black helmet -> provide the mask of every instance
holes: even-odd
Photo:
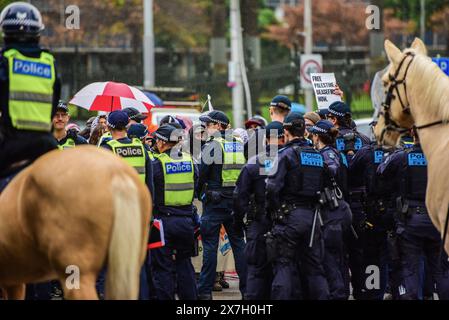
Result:
[[[39,38],[42,30],[44,30],[44,26],[42,21],[42,17],[38,9],[34,6],[28,3],[22,2],[14,2],[3,9],[0,16],[0,24],[5,38],[11,38],[19,40],[35,39]]]

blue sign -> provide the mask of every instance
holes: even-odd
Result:
[[[432,58],[432,59],[440,68],[445,74],[449,76],[449,58]]]
[[[408,154],[408,162],[409,166],[427,166],[427,162],[425,157],[423,153],[412,153]]]
[[[384,152],[380,150],[378,150],[374,152],[374,162],[375,164],[379,164],[382,163],[383,155],[384,157]]]
[[[344,139],[340,138],[339,138],[337,139],[336,140],[336,146],[338,151],[344,151],[345,149],[345,143]]]
[[[183,162],[171,163],[166,163],[165,165],[166,173],[169,174],[178,174],[183,173],[192,172],[192,167],[191,162],[187,161]]]
[[[244,147],[241,143],[233,142],[231,143],[225,143],[224,146],[224,151],[228,153],[244,152]]]
[[[301,165],[308,166],[323,167],[323,157],[320,155],[322,154],[314,153],[301,152],[300,156],[301,160]]]
[[[13,64],[13,73],[44,78],[51,79],[52,75],[51,65],[17,59],[14,59]]]

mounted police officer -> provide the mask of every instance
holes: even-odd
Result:
[[[0,192],[17,172],[45,153],[58,147],[51,133],[52,118],[54,114],[60,98],[60,82],[57,76],[54,57],[50,53],[39,46],[40,34],[44,28],[41,15],[37,8],[30,4],[22,2],[16,2],[5,7],[0,16],[0,24],[3,34],[5,46],[2,51],[0,61],[0,179],[8,177],[0,186]]]
[[[335,300],[348,300],[350,291],[349,280],[349,269],[347,255],[348,242],[353,234],[351,229],[352,219],[352,214],[348,203],[344,200],[344,196],[347,196],[347,167],[346,158],[341,155],[334,147],[335,141],[338,131],[331,122],[324,120],[320,120],[314,125],[308,128],[312,140],[315,147],[323,157],[332,175],[335,186],[333,189],[329,189],[327,193],[332,200],[332,205],[323,212],[323,235],[325,246],[324,266],[329,285],[330,293],[330,299]]]
[[[272,299],[285,300],[298,298],[294,291],[298,283],[295,279],[298,267],[302,286],[302,298],[316,300],[329,298],[329,289],[322,263],[323,254],[322,237],[320,226],[320,209],[319,204],[320,194],[326,184],[330,184],[326,173],[324,160],[320,153],[308,145],[304,138],[305,130],[305,120],[299,113],[291,113],[284,119],[284,131],[286,144],[279,152],[277,160],[273,165],[273,174],[268,177],[266,186],[267,194],[267,211],[271,214],[274,224],[272,232],[267,235],[267,252],[268,258],[273,264],[274,277],[272,285]]]
[[[240,280],[240,290],[243,298],[245,294],[246,280],[246,264],[243,251],[245,244],[243,226],[238,231],[233,224],[232,208],[233,204],[233,192],[241,170],[245,164],[244,149],[242,142],[233,137],[231,130],[226,131],[229,125],[229,118],[222,111],[212,111],[199,118],[205,124],[210,140],[202,147],[202,156],[199,170],[198,193],[203,202],[203,213],[201,219],[201,233],[203,245],[203,264],[199,281],[199,299],[211,299],[211,294],[216,274],[217,255],[220,227],[224,226],[228,235],[234,256],[236,269]]]
[[[427,162],[420,144],[416,128],[413,132],[415,144],[412,148],[399,150],[388,157],[378,168],[377,172],[384,180],[394,180],[397,185],[395,196],[397,210],[396,214],[397,232],[399,239],[399,251],[402,269],[402,282],[398,289],[399,299],[414,300],[421,298],[423,289],[422,272],[422,257],[426,258],[427,265],[440,300],[449,300],[449,268],[448,257],[441,248],[441,236],[430,220],[425,203],[427,180]]]
[[[174,300],[176,289],[180,300],[197,300],[197,291],[195,273],[191,260],[194,247],[194,232],[195,222],[192,203],[194,198],[195,186],[197,179],[197,171],[190,155],[182,152],[176,146],[180,140],[182,130],[177,129],[171,125],[167,124],[159,127],[155,134],[157,152],[153,156],[154,183],[155,189],[154,218],[162,220],[166,242],[164,247],[151,250],[151,266],[156,292],[157,300]]]
[[[61,101],[59,102],[57,109],[52,121],[53,125],[53,135],[56,140],[58,144],[58,148],[62,150],[67,149],[73,148],[77,145],[87,144],[88,142],[74,130],[65,130],[70,118],[68,106],[65,102]]]
[[[266,252],[265,235],[271,228],[271,221],[266,213],[265,206],[265,180],[270,172],[277,153],[278,148],[284,144],[284,136],[283,123],[276,121],[272,121],[266,128],[266,149],[265,153],[251,158],[242,170],[234,192],[234,212],[236,223],[241,224],[246,216],[248,229],[246,235],[247,243],[245,249],[245,254],[248,266],[248,272],[246,292],[246,299],[251,300],[269,300],[271,295],[271,291],[272,269],[266,258]]]

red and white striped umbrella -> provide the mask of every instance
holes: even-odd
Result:
[[[97,82],[86,86],[77,93],[69,103],[88,110],[91,111],[101,111],[110,112],[123,109],[129,107],[135,108],[141,112],[147,113],[155,104],[142,92],[138,89],[123,83],[109,82]]]

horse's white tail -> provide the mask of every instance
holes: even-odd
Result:
[[[138,298],[139,288],[140,261],[142,249],[142,219],[140,202],[138,189],[135,183],[129,176],[123,175],[117,175],[112,178],[111,189],[113,194],[114,217],[111,237],[108,254],[108,263],[106,279],[106,299],[116,299],[125,300]]]

